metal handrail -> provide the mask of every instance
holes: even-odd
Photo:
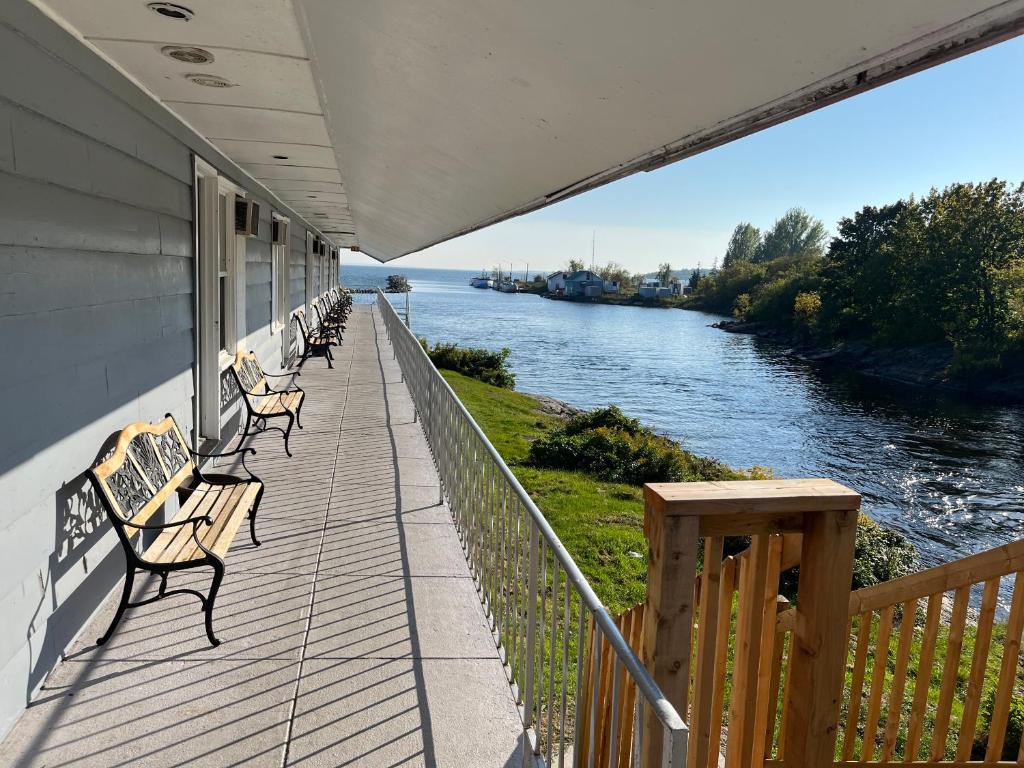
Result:
[[[664,729],[662,765],[677,768],[685,764],[687,727],[623,636],[581,571],[547,520],[447,382],[436,369],[421,345],[382,291],[378,291],[377,300],[388,336],[422,422],[441,482],[441,498],[458,484],[450,475],[454,466],[450,451],[441,452],[440,427],[468,428],[492,466],[527,513],[532,524],[529,537],[530,559],[528,594],[535,597],[528,602],[525,681],[518,680],[513,669],[512,679],[524,704],[524,725],[529,729],[534,723],[535,637],[538,570],[544,571],[547,564],[542,552],[538,559],[538,548],[549,550],[558,567],[554,572],[551,598],[553,623],[549,662],[553,665],[557,611],[558,571],[562,571],[578,595],[582,606],[593,618],[596,639],[601,636],[610,646],[616,658],[634,683],[639,694],[634,720],[634,764],[639,766],[639,744],[646,717],[641,699]],[[552,733],[547,734],[547,757],[550,764],[552,753]],[[534,755],[541,755],[541,738],[533,738]],[[581,610],[577,643],[583,644],[583,623]],[[566,618],[562,629],[567,629],[569,595],[566,591]],[[458,506],[458,501],[449,494],[449,506]],[[544,608],[540,621],[543,647]],[[594,752],[591,748],[588,765],[594,765]],[[494,615],[489,600],[485,599],[486,608]],[[537,718],[542,714],[538,695]],[[541,663],[545,660],[542,646],[539,652]],[[579,672],[577,668],[577,699],[579,692]],[[613,714],[612,741],[616,724]],[[458,448],[465,450],[465,440]],[[582,647],[577,658],[582,660]],[[510,652],[506,648],[506,664]],[[563,673],[566,656],[563,652]],[[482,574],[493,579],[494,574]],[[617,675],[615,689],[619,689]]]

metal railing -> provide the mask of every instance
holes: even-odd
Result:
[[[539,756],[549,766],[641,766],[641,745],[653,737],[661,737],[661,765],[682,768],[686,762],[687,727],[646,670],[539,509],[530,498],[382,292],[376,298],[384,325],[424,430],[441,482],[441,494],[450,509],[521,712],[529,745],[523,764]],[[593,654],[592,668],[585,672],[590,680],[610,680],[610,686],[588,685],[589,701],[580,701],[587,645],[610,648],[610,654]],[[625,689],[637,691],[630,723],[619,716]],[[580,743],[614,745],[604,750],[588,749],[585,757],[572,745]],[[607,733],[594,733],[596,722],[606,723]],[[588,734],[578,732],[584,719],[590,725]],[[575,717],[584,706],[590,709],[587,718]],[[598,712],[609,712],[609,718],[598,718]]]

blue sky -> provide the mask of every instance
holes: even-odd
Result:
[[[789,207],[802,206],[833,230],[837,220],[868,204],[880,204],[957,181],[978,181],[998,177],[1017,183],[1024,179],[1024,38],[1017,38],[874,90],[651,173],[641,173],[542,210],[400,259],[395,265],[469,268],[512,263],[517,272],[529,262],[531,272],[560,268],[570,256],[590,261],[591,233],[596,230],[596,261],[618,261],[635,271],[652,270],[664,260],[676,267],[709,266],[722,252],[735,224],[746,219],[764,229]],[[349,253],[345,263],[376,263]]]

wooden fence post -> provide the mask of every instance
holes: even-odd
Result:
[[[649,544],[647,592],[644,614],[641,658],[668,700],[685,721],[687,708],[697,544],[699,520],[693,516],[666,516],[656,504],[652,504],[648,485],[645,489],[645,530]],[[648,714],[643,734],[642,754],[644,766],[661,766],[663,732]]]
[[[768,638],[773,638],[776,609],[775,584],[781,564],[793,565],[781,539],[770,546],[767,534],[802,534],[797,613],[784,722],[785,764],[788,768],[819,768],[832,763],[846,654],[845,642],[859,494],[829,480],[773,480],[645,485],[645,530],[649,543],[648,583],[641,658],[670,703],[687,723],[698,539],[751,534],[755,539],[742,570],[741,587],[746,587],[735,646],[732,712],[736,722],[730,722],[728,764],[745,767],[752,759],[763,763],[765,729],[770,717],[761,687],[773,684],[767,658],[775,655]],[[644,729],[641,764],[646,768],[662,765],[662,734],[657,722],[647,719]],[[702,736],[708,740],[691,758],[717,752],[717,736],[698,724],[701,734],[690,733],[691,741]],[[706,684],[697,673],[702,696],[694,707],[706,707]],[[728,615],[731,605],[725,602],[716,609]],[[702,636],[710,633],[710,625],[701,628]],[[698,648],[699,654],[713,651]]]
[[[791,680],[787,682],[791,693],[786,704],[784,741],[786,767],[795,768],[828,765],[833,762],[847,653],[846,640],[858,506],[853,509],[824,511],[807,515],[803,539],[795,622],[792,643]]]

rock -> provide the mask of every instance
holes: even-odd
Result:
[[[540,411],[547,414],[566,419],[583,412],[583,409],[578,408],[558,399],[543,395],[528,393],[522,393],[528,395],[536,400]]]

